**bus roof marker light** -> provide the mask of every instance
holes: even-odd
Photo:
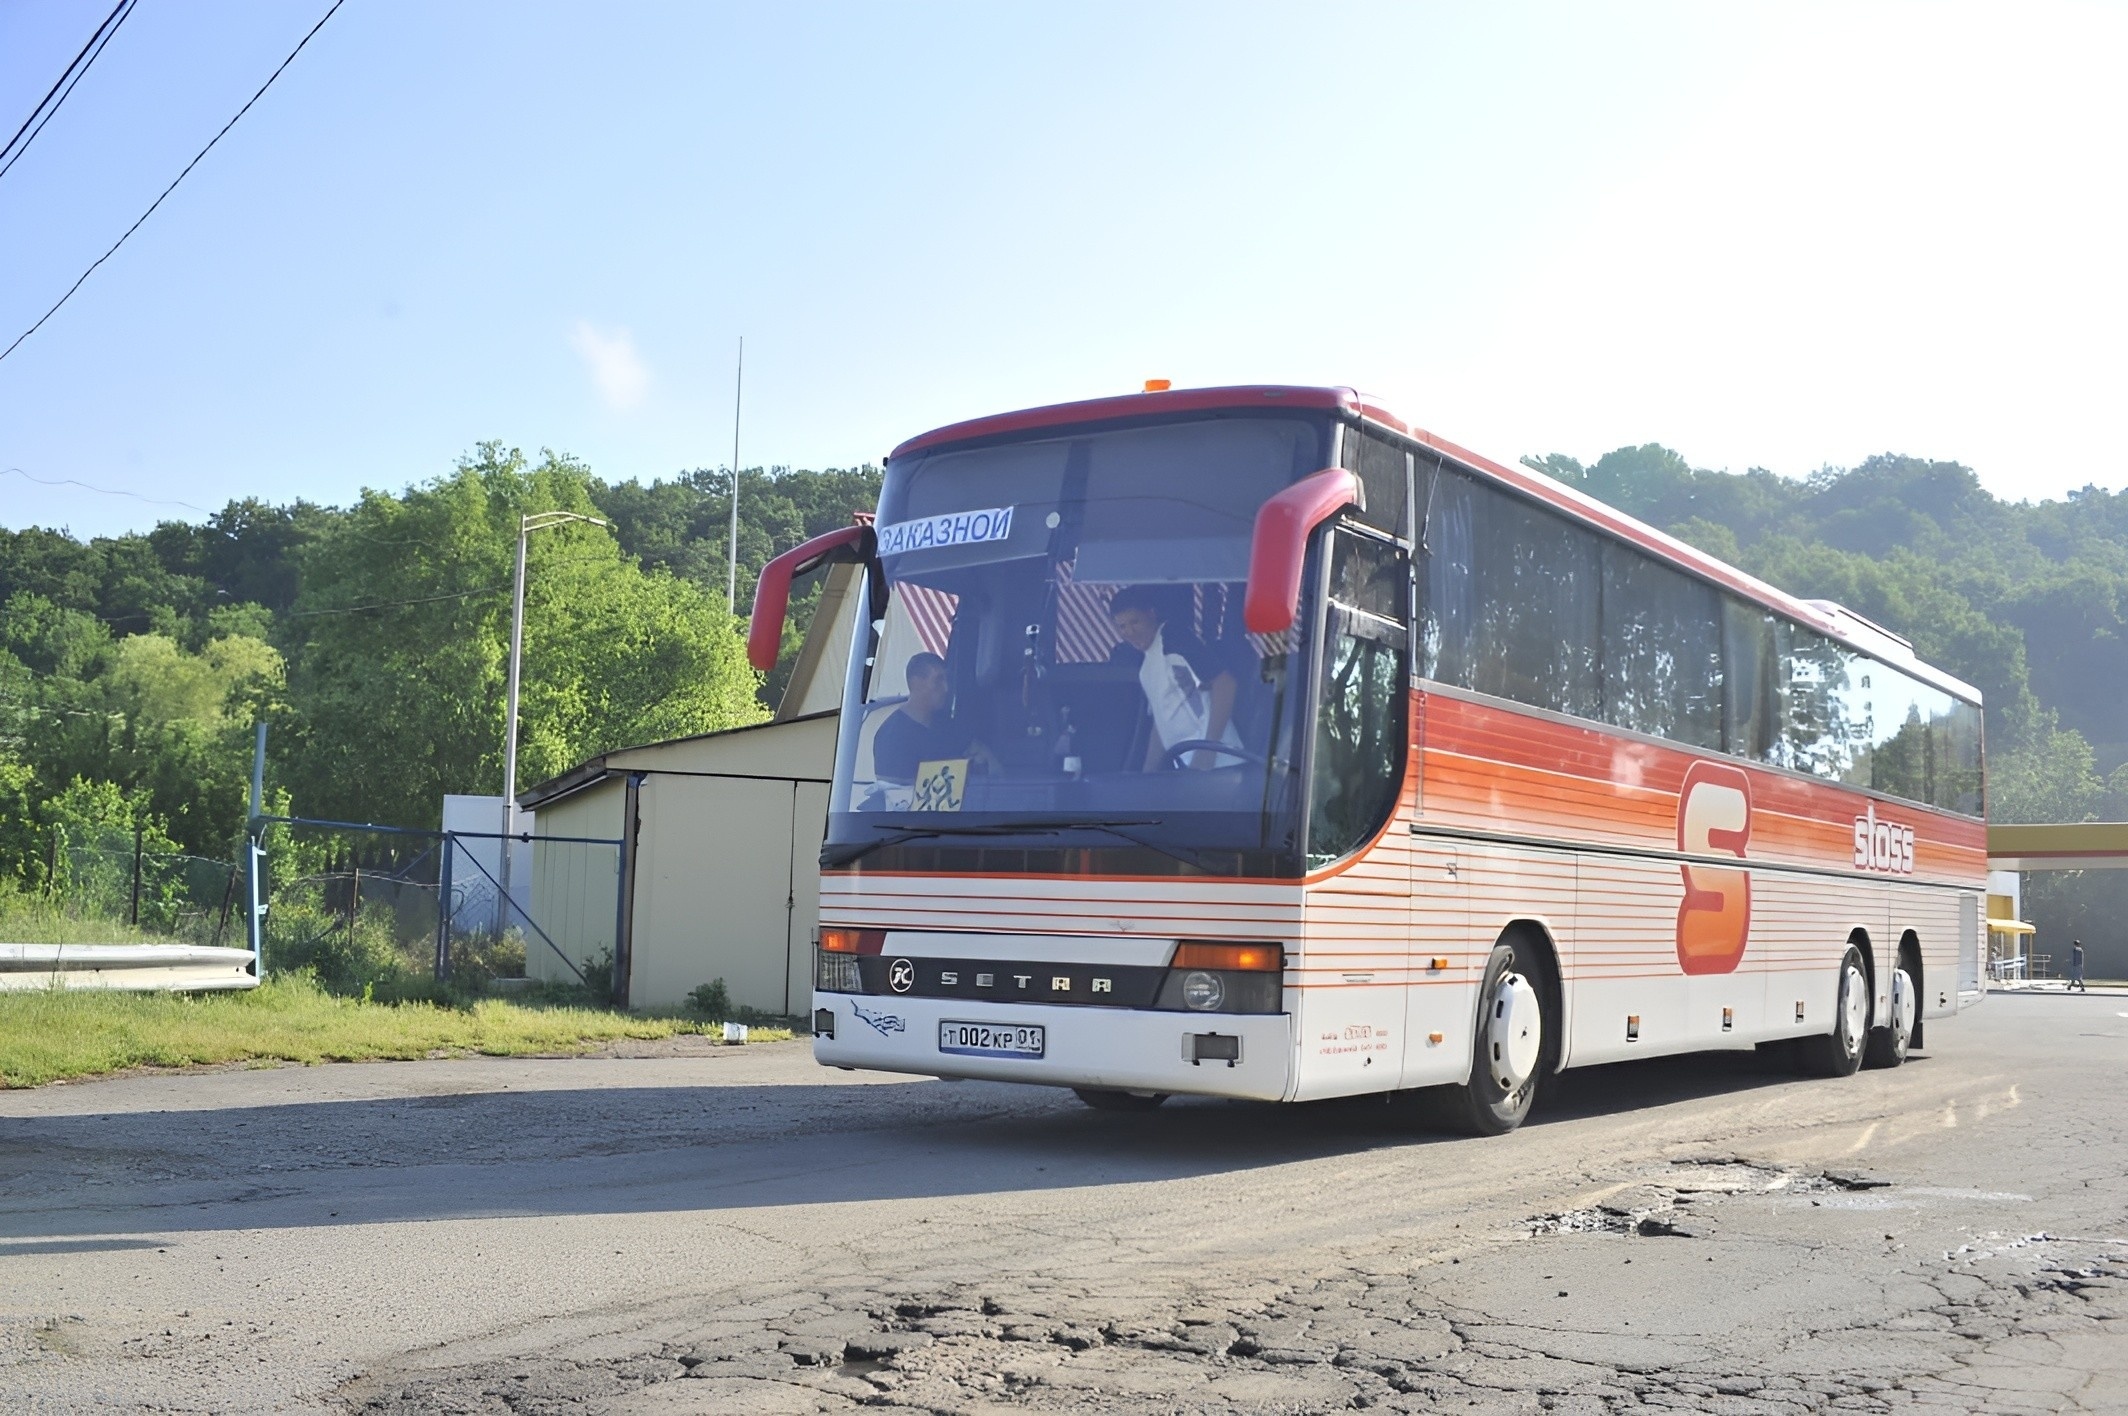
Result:
[[[1149,393],[1169,391],[1172,387],[1172,381],[1164,378],[1152,378],[1144,380],[1143,391]]]

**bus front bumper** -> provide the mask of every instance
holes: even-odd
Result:
[[[980,1004],[959,1000],[823,993],[815,993],[815,1061],[828,1066],[1083,1088],[1280,1100],[1290,1095],[1294,1042],[1290,1015],[1244,1015],[1070,1006]],[[1013,1031],[1012,1041],[1025,1045],[1024,1029],[1041,1029],[1041,1055],[981,1055],[948,1048],[970,1039],[963,1028],[941,1037],[946,1023]],[[831,1015],[833,1036],[826,1035],[822,1013]]]

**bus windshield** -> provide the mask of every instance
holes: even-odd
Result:
[[[890,463],[877,520],[879,564],[860,604],[870,608],[851,667],[824,860],[853,860],[883,845],[922,838],[956,850],[1130,848],[1227,874],[1263,868],[1260,855],[1296,852],[1306,707],[1302,629],[1265,637],[1244,632],[1241,612],[1255,512],[1269,496],[1329,462],[1330,424],[1316,416],[1224,416],[1119,428],[905,456]]]

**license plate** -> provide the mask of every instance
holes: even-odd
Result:
[[[941,1021],[939,1025],[939,1050],[943,1053],[992,1057],[1044,1057],[1046,1044],[1045,1029],[1043,1025],[1008,1025],[959,1021]]]

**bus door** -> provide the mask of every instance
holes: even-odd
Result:
[[[1410,946],[1410,836],[1401,808],[1408,759],[1410,658],[1408,554],[1394,541],[1353,527],[1333,529],[1324,545],[1315,673],[1315,724],[1309,753],[1308,884],[1297,1026],[1302,1040],[1301,1095],[1322,1096],[1392,1089],[1399,1085],[1406,1047],[1404,985]]]

